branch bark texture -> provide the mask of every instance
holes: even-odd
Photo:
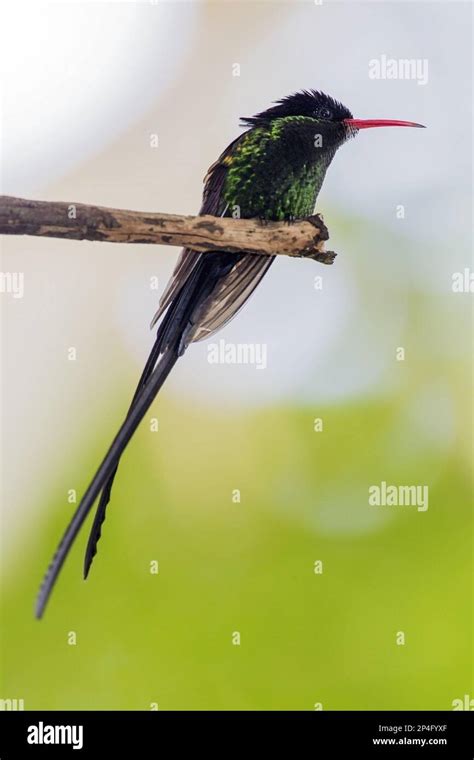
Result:
[[[117,243],[136,243],[159,244],[184,247],[205,253],[238,252],[265,255],[283,255],[313,259],[325,264],[332,264],[336,256],[334,252],[325,250],[324,245],[329,236],[321,216],[317,215],[293,222],[265,222],[255,219],[238,219],[209,216],[189,216],[115,209],[78,203],[56,202],[29,200],[7,196],[0,196],[0,235],[25,235]]]

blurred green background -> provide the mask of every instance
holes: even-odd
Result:
[[[241,3],[75,5],[63,19],[57,7],[27,14],[27,44],[41,44],[46,57],[57,41],[67,39],[55,80],[39,58],[21,86],[10,86],[5,112],[7,141],[26,122],[18,104],[31,102],[42,81],[59,86],[65,111],[36,142],[27,135],[5,192],[41,198],[185,213],[198,209],[202,175],[218,153],[238,132],[238,116],[263,109],[271,100],[301,87],[321,87],[348,104],[356,116],[408,118],[429,124],[428,130],[396,130],[350,142],[336,157],[319,200],[338,257],[332,269],[301,261],[278,261],[247,308],[217,338],[268,343],[268,368],[209,365],[206,343],[191,347],[138,431],[121,464],[97,556],[87,583],[80,578],[87,531],[83,531],[65,566],[42,622],[33,619],[33,605],[40,579],[74,507],[66,498],[72,487],[80,498],[123,416],[152,340],[146,327],[158,302],[149,280],[157,274],[161,291],[178,253],[171,249],[12,238],[3,242],[4,270],[25,272],[25,298],[2,297],[2,410],[3,416],[1,644],[1,699],[23,699],[26,709],[265,709],[451,709],[453,701],[472,693],[472,294],[452,291],[452,275],[471,265],[470,154],[468,3],[330,3]],[[429,58],[430,83],[369,81],[367,60],[382,54]],[[380,483],[429,486],[429,508],[368,505],[368,488]],[[454,123],[449,93],[465,116]],[[19,78],[22,48],[10,51]],[[233,62],[242,61],[242,78],[230,78]],[[157,131],[162,149],[152,152],[149,137]],[[77,347],[78,362],[67,362],[67,347]],[[105,51],[104,23],[116,48]],[[44,151],[44,167],[32,152],[38,142]],[[163,59],[155,37],[170,44]],[[396,348],[405,348],[405,361],[396,361]],[[159,431],[149,430],[152,417],[159,418]],[[313,288],[317,275],[323,276],[323,290]],[[121,67],[136,66],[129,80]],[[44,129],[49,110],[35,127]]]

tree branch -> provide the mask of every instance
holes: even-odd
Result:
[[[324,251],[324,242],[330,237],[321,217],[317,215],[293,223],[267,222],[209,216],[186,216],[115,209],[76,203],[52,202],[28,200],[7,196],[0,196],[0,234],[15,235],[29,235],[78,240],[103,241],[115,243],[142,243],[171,245],[190,248],[199,252],[242,252],[265,255],[283,255],[309,258],[325,264],[332,264],[336,255],[333,251]]]

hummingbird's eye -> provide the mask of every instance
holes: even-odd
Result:
[[[333,118],[332,117],[332,112],[327,108],[324,107],[316,109],[315,114],[316,118],[327,119]]]

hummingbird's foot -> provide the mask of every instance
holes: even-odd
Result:
[[[260,215],[258,218],[261,225],[263,226],[267,226],[269,221],[264,215]]]
[[[322,215],[316,214],[304,218],[304,222],[305,220],[317,228],[319,232],[319,240],[329,240],[329,233],[327,228],[324,222]]]

